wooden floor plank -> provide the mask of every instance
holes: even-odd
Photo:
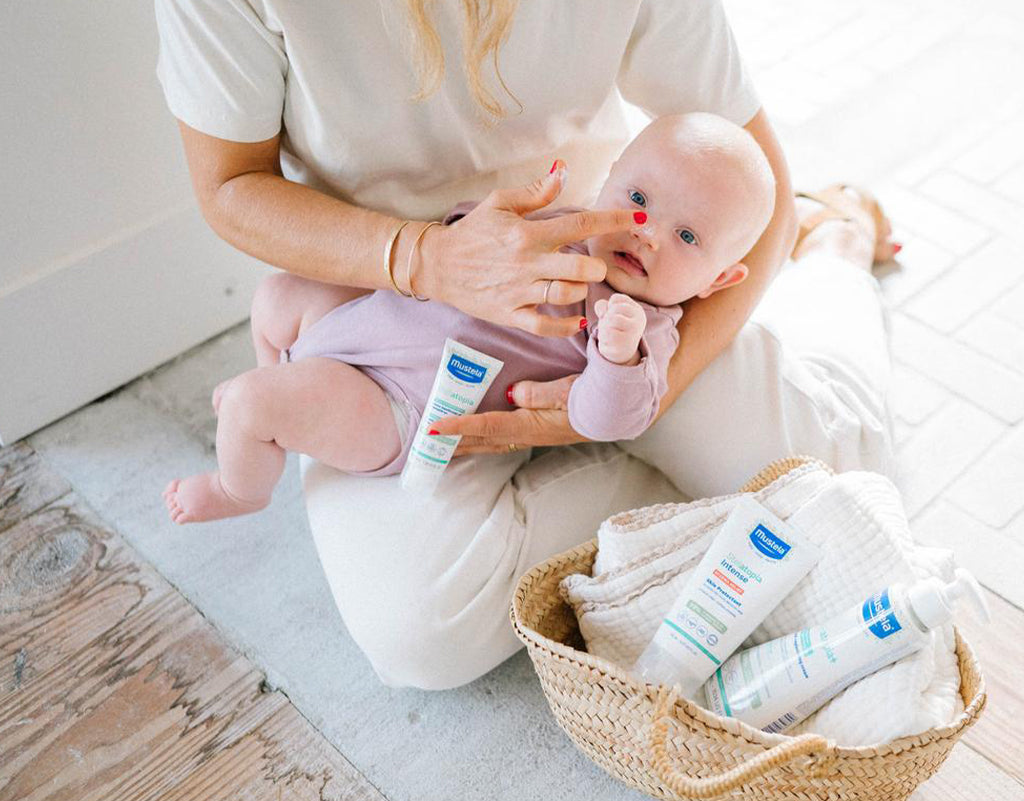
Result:
[[[18,442],[0,449],[0,532],[28,515],[72,490],[67,481],[55,471],[45,468],[36,452],[24,442]]]
[[[1016,801],[1024,801],[1024,786],[970,747],[961,741],[954,748],[937,773],[919,787],[911,797],[910,801]]]
[[[72,493],[61,493],[56,500],[0,531],[0,801],[166,801],[170,799],[295,799],[383,799],[382,795],[307,723],[281,692],[263,692],[263,675],[248,660],[229,649],[211,624]],[[42,489],[18,491],[22,509],[59,488],[34,459],[29,469],[12,468],[3,473],[27,489],[26,474],[40,478]]]
[[[227,798],[229,787],[233,791],[231,798],[259,798],[260,787],[266,775],[271,776],[282,801],[297,801],[310,798],[342,799],[349,801],[368,798],[361,788],[354,787],[333,769],[328,745],[291,704],[280,706],[273,716],[232,746],[235,750],[246,753],[249,760],[260,762],[260,770],[242,773],[227,783],[221,762],[227,762],[228,752],[222,752],[224,759],[213,759],[191,774],[186,781],[162,797],[167,801],[205,801],[212,798]],[[287,743],[289,750],[300,752],[304,758],[301,768],[278,753],[267,752],[266,741]]]
[[[969,611],[957,615],[957,626],[977,655],[986,684],[987,704],[979,719],[964,736],[964,741],[997,766],[1019,781],[1024,781],[1024,685],[1021,681],[1021,671],[1024,664],[1024,612],[995,594],[985,590],[993,618],[989,625],[983,625],[973,618]]]

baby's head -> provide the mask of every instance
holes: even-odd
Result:
[[[590,254],[607,262],[606,282],[618,291],[655,305],[674,305],[694,296],[705,297],[745,279],[748,270],[741,261],[760,237],[770,221],[774,207],[774,177],[764,153],[748,131],[722,118],[705,112],[662,116],[652,121],[624,150],[612,167],[594,207],[599,208],[633,208],[647,213],[647,223],[636,231],[595,236],[584,240]],[[634,255],[644,270],[633,268],[623,260],[622,253]]]

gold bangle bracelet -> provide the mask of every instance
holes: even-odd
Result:
[[[392,262],[394,245],[402,229],[413,220],[404,220],[395,229],[384,248],[384,270],[389,282],[396,292],[406,297],[412,297],[400,289],[395,280],[393,273]]]
[[[435,225],[441,225],[441,223],[436,221],[432,221],[427,223],[421,230],[417,236],[411,248],[407,264],[407,283],[412,297],[419,301],[426,301],[430,299],[417,296],[412,286],[411,271],[412,260],[419,242],[428,228]]]

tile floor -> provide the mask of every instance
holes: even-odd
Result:
[[[881,279],[892,313],[895,368],[893,388],[900,476],[913,529],[919,540],[951,547],[991,590],[1024,609],[1024,452],[1024,75],[1024,7],[1015,0],[871,0],[854,4],[793,0],[725,0],[738,40],[786,149],[798,188],[813,188],[834,180],[863,183],[877,191],[904,245],[899,268]],[[524,651],[468,687],[439,695],[381,687],[338,619],[310,542],[293,455],[269,511],[242,522],[225,521],[196,531],[169,525],[158,493],[169,476],[211,467],[215,427],[208,396],[217,381],[252,365],[247,328],[240,325],[30,437],[29,442],[94,507],[281,687],[311,721],[389,798],[552,798],[585,786],[592,800],[638,798],[581,757],[552,721]],[[974,766],[981,757],[958,748],[957,764]],[[447,769],[438,772],[434,754],[445,752]],[[958,797],[969,798],[970,767]]]
[[[785,145],[798,188],[836,180],[865,183],[876,190],[905,246],[899,257],[900,269],[881,278],[892,315],[893,395],[901,489],[918,538],[953,548],[963,563],[974,568],[991,589],[1024,608],[1024,590],[1012,571],[993,567],[1000,563],[1024,565],[1024,94],[1024,6],[1009,0],[833,4],[794,0],[765,4],[750,0],[726,0],[734,30]]]

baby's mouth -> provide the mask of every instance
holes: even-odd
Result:
[[[623,251],[615,251],[613,254],[617,265],[624,269],[628,273],[639,276],[646,276],[647,273],[642,264],[637,258]]]

